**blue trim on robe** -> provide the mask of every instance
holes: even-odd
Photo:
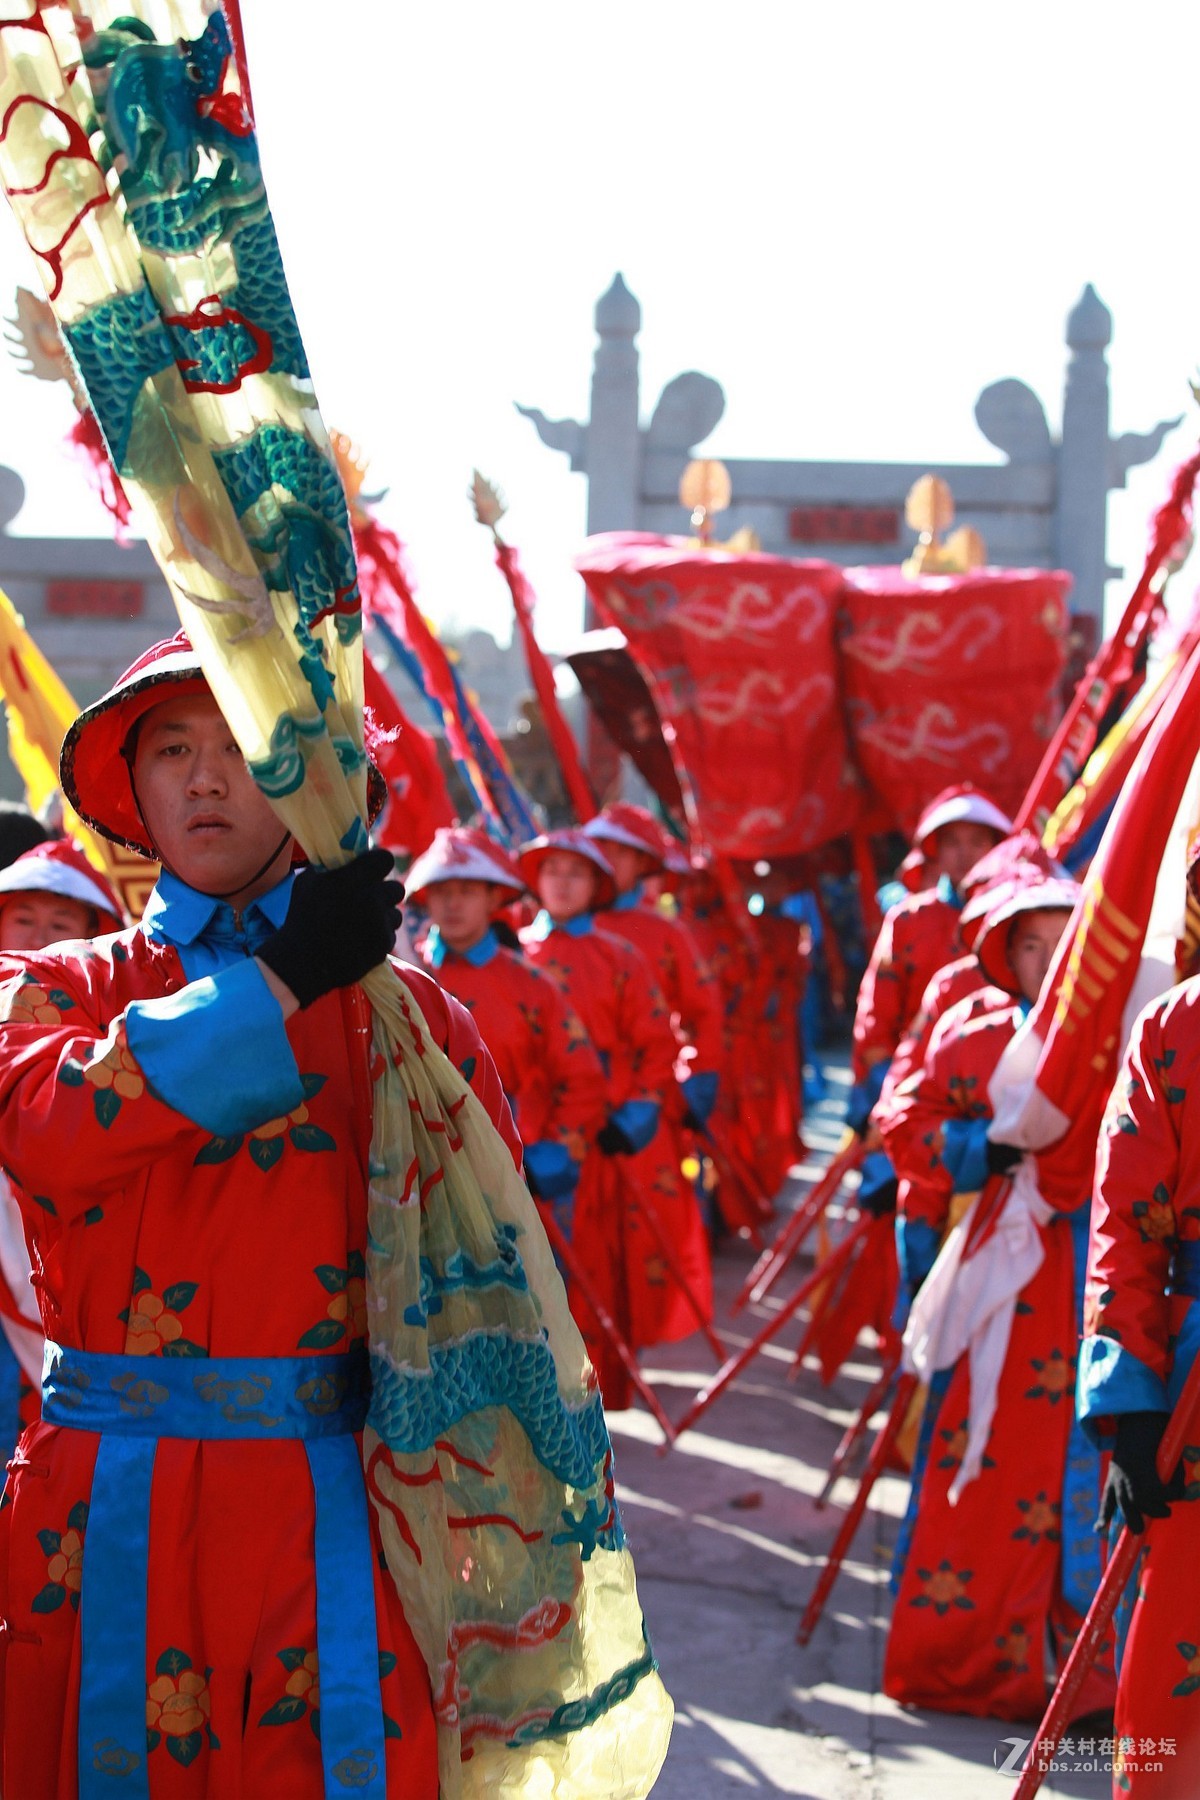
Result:
[[[254,958],[255,948],[281,926],[287,915],[292,875],[248,906],[239,925],[229,904],[199,893],[165,871],[147,906],[142,928],[151,941],[173,945],[178,951],[188,986],[176,993],[129,1004],[124,1015],[127,1043],[154,1093],[176,1111],[216,1137],[234,1136],[293,1111],[305,1098],[281,1009]]]
[[[546,910],[542,909],[537,915],[529,929],[530,936],[537,941],[543,941],[555,933],[575,937],[582,937],[590,934],[593,928],[594,916],[590,911],[579,914],[568,920],[561,922],[555,922]]]
[[[943,874],[938,879],[936,889],[937,897],[956,911],[961,911],[964,903],[963,897],[955,887],[947,875]]]
[[[432,926],[424,941],[423,954],[430,967],[438,971],[449,957],[463,961],[476,968],[486,967],[500,951],[500,945],[491,926],[476,943],[464,951],[454,950],[444,940],[437,926]]]
[[[610,1115],[610,1122],[617,1126],[631,1142],[635,1151],[641,1151],[651,1143],[658,1128],[660,1109],[657,1103],[645,1100],[630,1099],[615,1108]]]
[[[940,1235],[928,1221],[916,1218],[910,1219],[898,1212],[895,1223],[896,1248],[901,1277],[911,1297],[930,1272],[939,1253]]]
[[[707,1124],[716,1106],[720,1076],[714,1071],[698,1071],[684,1078],[680,1085],[685,1104],[695,1115],[703,1126]]]
[[[848,1093],[845,1118],[846,1125],[860,1135],[865,1131],[871,1113],[879,1098],[891,1064],[891,1058],[885,1058],[876,1063],[862,1080],[853,1084]]]
[[[1115,1416],[1132,1411],[1170,1411],[1167,1384],[1139,1358],[1112,1338],[1099,1335],[1086,1338],[1080,1346],[1076,1390],[1076,1414],[1083,1428],[1093,1443],[1102,1448],[1111,1448],[1115,1438],[1110,1422]],[[1196,1310],[1194,1306],[1189,1309],[1189,1318]]]
[[[625,892],[618,895],[610,910],[618,912],[626,912],[635,910],[641,905],[643,897],[643,885],[639,882]]]
[[[942,1128],[941,1162],[952,1180],[952,1190],[955,1194],[979,1192],[987,1179],[987,1147],[990,1116],[976,1119],[953,1118],[945,1121]]]
[[[1088,1611],[1102,1574],[1101,1542],[1093,1530],[1101,1492],[1098,1454],[1077,1418],[1073,1415],[1068,1439],[1061,1512],[1062,1554],[1061,1586],[1066,1599],[1083,1615]],[[1076,1333],[1081,1334],[1085,1293],[1091,1207],[1088,1201],[1065,1218],[1070,1233],[1073,1264],[1073,1299]]]
[[[573,1196],[579,1180],[580,1166],[561,1144],[546,1139],[524,1146],[524,1162],[535,1182],[540,1196],[553,1200]]]

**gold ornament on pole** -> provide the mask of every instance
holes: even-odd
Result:
[[[902,565],[903,572],[910,577],[938,574],[961,573],[983,566],[986,561],[986,546],[980,533],[972,525],[961,526],[942,541],[942,536],[953,523],[955,515],[953,495],[947,481],[930,473],[919,478],[910,489],[906,500],[905,515],[907,524],[918,533],[918,543],[912,554]]]

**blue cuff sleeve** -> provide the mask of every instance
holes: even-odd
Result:
[[[987,1178],[987,1134],[991,1121],[987,1118],[973,1120],[951,1119],[943,1124],[941,1161],[952,1179],[954,1193],[972,1193],[981,1190]]]
[[[863,1081],[854,1084],[849,1091],[846,1113],[846,1124],[858,1134],[864,1131],[871,1113],[880,1096],[890,1065],[890,1059],[884,1059],[873,1066]]]
[[[524,1162],[537,1187],[539,1194],[548,1199],[556,1200],[573,1195],[579,1180],[579,1166],[562,1145],[546,1140],[524,1146]]]
[[[691,1075],[680,1084],[686,1105],[703,1124],[707,1124],[716,1104],[719,1078],[717,1072],[701,1071]]]
[[[628,1100],[616,1108],[610,1116],[612,1122],[624,1133],[637,1152],[643,1149],[653,1140],[658,1127],[660,1109],[656,1103],[650,1101]]]
[[[175,994],[130,1004],[125,1011],[127,1043],[152,1089],[170,1107],[217,1137],[231,1137],[289,1113],[303,1102],[305,1095],[280,1008],[266,984],[257,962],[251,958],[190,983]]]
[[[1093,1443],[1102,1448],[1110,1448],[1115,1438],[1110,1424],[1118,1415],[1135,1411],[1170,1411],[1171,1403],[1166,1384],[1135,1355],[1111,1338],[1098,1335],[1084,1338],[1079,1349],[1076,1391],[1076,1414],[1083,1428]]]
[[[936,1260],[940,1246],[937,1232],[927,1221],[907,1218],[898,1213],[895,1224],[897,1254],[901,1278],[911,1294],[926,1279]]]

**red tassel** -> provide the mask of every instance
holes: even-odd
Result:
[[[558,700],[552,668],[537,640],[533,625],[534,593],[519,563],[516,548],[496,538],[496,560],[508,583],[513,601],[515,617],[529,671],[549,737],[558,759],[566,790],[578,822],[584,823],[597,812],[595,797],[583,765],[575,738],[563,716]]]
[[[130,503],[111,460],[97,420],[89,408],[79,413],[68,434],[68,440],[73,452],[86,469],[93,490],[109,512],[115,523],[115,538],[123,545],[129,541],[129,527],[132,515]]]

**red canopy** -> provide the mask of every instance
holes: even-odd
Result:
[[[835,634],[841,572],[829,564],[699,549],[686,540],[613,533],[591,538],[576,562],[603,622],[619,627],[653,696],[678,775],[693,831],[716,852],[738,859],[766,858],[808,850],[852,828],[862,809],[862,791],[849,757],[843,718]]]

